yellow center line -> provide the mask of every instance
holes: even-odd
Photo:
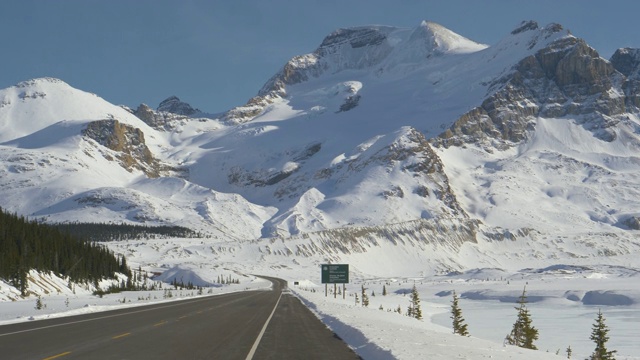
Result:
[[[45,358],[42,360],[50,360],[65,356],[71,354],[71,352],[69,351],[65,352],[60,354]]]
[[[178,319],[183,319],[189,317],[189,315],[185,315],[183,316],[182,316]]]
[[[159,326],[163,325],[167,323],[167,321],[162,321],[153,325],[155,326]]]
[[[131,334],[132,333],[125,333],[123,334],[122,334],[112,337],[112,339],[118,339],[124,337],[125,337]]]

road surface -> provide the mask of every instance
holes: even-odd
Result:
[[[359,359],[357,355],[327,328],[294,296],[282,291],[287,285],[282,279],[267,278],[274,283],[271,291],[250,291],[220,295],[84,315],[0,326],[0,358],[5,359],[173,359]]]

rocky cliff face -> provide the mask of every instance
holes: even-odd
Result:
[[[175,96],[171,96],[160,103],[157,110],[161,112],[166,112],[181,115],[189,116],[200,112],[200,110],[192,108],[188,103],[182,102],[179,98]]]
[[[622,89],[625,96],[625,106],[631,109],[635,109],[640,108],[640,49],[621,48],[617,50],[610,59],[611,63],[615,69],[625,76],[625,80],[622,84]]]
[[[143,103],[138,106],[135,110],[127,109],[129,111],[154,129],[169,132],[180,132],[183,126],[192,121],[197,121],[204,122],[213,119],[200,116],[207,116],[199,110],[193,108],[188,104],[181,101],[177,97],[173,96],[163,101],[162,101],[156,110]]]
[[[147,124],[157,130],[170,131],[174,130],[177,124],[187,121],[189,118],[188,116],[164,111],[156,111],[145,104],[140,104],[136,110],[131,112]]]
[[[134,169],[141,170],[149,177],[154,178],[160,176],[160,166],[158,160],[153,155],[145,143],[144,134],[140,129],[121,123],[116,118],[90,122],[82,133],[86,137],[91,139],[114,152],[116,159],[112,159],[110,154],[104,154],[108,160],[116,160],[126,169],[130,171]]]
[[[504,149],[522,141],[527,137],[527,132],[534,129],[536,117],[558,118],[570,115],[577,115],[585,127],[593,131],[595,136],[606,141],[612,141],[616,136],[611,127],[619,121],[615,117],[627,111],[626,103],[634,103],[620,96],[614,87],[621,83],[623,78],[610,62],[600,57],[597,52],[582,40],[574,37],[563,37],[517,63],[508,74],[494,81],[490,88],[493,92],[484,100],[482,104],[463,115],[447,130],[433,141],[435,145],[442,146],[459,146],[465,143],[481,143],[487,149],[494,147]],[[520,31],[561,31],[561,26],[553,25],[541,30],[528,22]],[[634,88],[634,84],[627,82],[627,89]],[[627,91],[627,98],[633,97],[632,91]]]

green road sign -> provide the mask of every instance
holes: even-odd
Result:
[[[321,277],[322,283],[328,284],[349,283],[349,264],[322,264],[321,267]]]

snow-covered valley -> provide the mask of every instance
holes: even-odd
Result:
[[[344,255],[334,260],[351,265],[351,276],[345,298],[340,294],[334,297],[333,286],[329,286],[329,295],[325,296],[325,286],[320,283],[320,260],[286,254],[278,244],[207,242],[195,239],[161,239],[110,243],[111,248],[127,256],[132,268],[163,274],[164,290],[126,292],[98,297],[78,286],[74,294],[61,279],[41,297],[44,309],[36,309],[36,297],[7,302],[8,285],[1,283],[0,297],[4,298],[0,311],[0,324],[100,311],[149,303],[253,289],[269,289],[269,282],[244,274],[263,274],[287,279],[291,289],[333,330],[365,359],[457,358],[530,359],[553,359],[557,350],[562,356],[570,345],[574,358],[584,358],[592,352],[594,345],[588,338],[599,308],[605,315],[610,331],[609,347],[618,351],[617,359],[639,359],[640,349],[636,340],[640,334],[640,287],[637,280],[639,275],[633,256],[614,256],[607,258],[609,263],[595,264],[590,260],[575,259],[545,267],[537,266],[553,263],[547,260],[524,262],[518,257],[504,256],[499,260],[512,268],[472,268],[462,272],[436,273],[414,264],[413,269],[425,269],[410,276],[384,276],[380,274],[407,274],[406,265],[389,259],[385,254],[369,255],[369,262],[380,265],[376,275],[360,273],[358,256]],[[537,351],[502,345],[516,318],[515,303],[525,287],[534,325],[540,332]],[[452,290],[461,296],[460,303],[471,337],[467,338],[452,334],[450,311]],[[413,285],[419,290],[424,320],[416,320],[405,315]],[[169,283],[175,280],[206,286],[200,294],[198,290],[175,290]],[[370,301],[368,308],[355,303],[355,293],[360,296],[363,285]],[[239,279],[240,284],[218,285],[219,277]],[[517,269],[521,264],[533,267]],[[36,294],[40,290],[34,285],[32,289]],[[403,314],[394,312],[400,306]],[[268,246],[273,254],[264,252]]]

